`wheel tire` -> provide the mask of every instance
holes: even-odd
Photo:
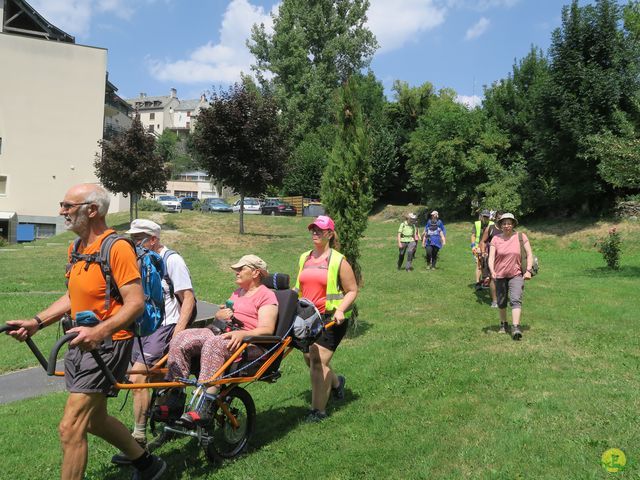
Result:
[[[229,409],[239,422],[239,429],[234,430],[222,409],[216,407],[210,427],[211,438],[205,450],[206,455],[210,462],[218,463],[225,459],[232,459],[244,452],[255,429],[255,405],[251,396],[247,391],[240,387],[235,387],[225,396],[224,401]]]

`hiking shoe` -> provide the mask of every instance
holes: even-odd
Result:
[[[204,425],[211,421],[212,417],[209,413],[204,413],[209,409],[202,409],[205,411],[203,412],[195,410],[184,413],[177,422],[181,426],[188,428],[194,428],[198,425]]]
[[[513,340],[518,341],[522,338],[522,333],[519,327],[519,325],[514,325],[512,329],[512,336]]]
[[[122,452],[120,452],[112,457],[111,462],[116,465],[126,466],[132,464],[131,460]],[[140,446],[145,450],[147,450],[147,443],[146,439],[135,437],[133,437]]]
[[[324,412],[320,412],[320,411],[316,409],[312,409],[305,419],[306,424],[307,423],[316,423],[320,422],[328,417],[328,415]]]
[[[163,475],[167,467],[166,462],[158,456],[152,455],[152,462],[150,466],[143,470],[135,470],[131,480],[155,480],[160,479]]]
[[[496,303],[495,301],[491,303],[491,308],[498,308],[498,306],[497,301]]]
[[[343,400],[345,396],[345,387],[346,379],[343,375],[339,375],[337,376],[339,384],[338,387],[333,388],[331,389],[333,398],[336,400]]]
[[[505,322],[501,322],[500,327],[498,331],[498,333],[507,333],[508,324]]]

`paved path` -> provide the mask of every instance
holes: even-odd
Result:
[[[0,375],[0,404],[8,403],[28,398],[39,396],[46,394],[65,390],[65,383],[63,377],[49,377],[41,366],[39,366],[15,372]],[[198,312],[195,322],[204,324],[209,319],[211,319],[219,307],[216,305],[206,302],[198,301]],[[62,361],[58,361],[57,370],[63,370]]]
[[[39,366],[15,372],[0,375],[0,404],[8,403],[24,399],[38,396],[54,392],[65,391],[65,383],[63,377],[49,377],[41,366]],[[59,362],[58,370],[62,369],[61,361]]]

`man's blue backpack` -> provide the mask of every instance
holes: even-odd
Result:
[[[105,297],[105,309],[108,310],[112,298],[122,303],[122,298],[114,279],[110,265],[111,249],[116,241],[122,240],[128,242],[136,253],[141,276],[141,281],[145,298],[144,313],[135,320],[134,330],[136,335],[140,337],[149,335],[157,330],[161,326],[165,316],[162,280],[165,275],[165,267],[162,257],[156,253],[145,248],[135,246],[134,242],[129,238],[112,233],[103,239],[99,253],[89,255],[77,253],[81,239],[76,239],[72,250],[70,263],[66,266],[68,272],[72,265],[80,260],[90,263],[99,263],[106,284]]]

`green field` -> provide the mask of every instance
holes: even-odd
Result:
[[[441,253],[438,270],[427,271],[420,251],[412,273],[395,270],[397,221],[378,216],[371,221],[361,247],[365,283],[358,301],[360,316],[357,330],[340,346],[333,365],[348,378],[346,400],[330,405],[330,418],[319,424],[301,423],[310,398],[308,374],[298,351],[283,361],[282,378],[275,384],[255,384],[248,387],[257,407],[257,431],[248,454],[215,469],[192,440],[180,439],[158,450],[170,466],[166,478],[321,479],[403,478],[440,479],[575,479],[640,478],[640,376],[638,320],[640,276],[639,226],[621,224],[624,248],[620,271],[609,272],[593,243],[607,232],[608,224],[572,223],[534,224],[527,229],[540,262],[540,274],[526,285],[523,314],[524,338],[520,343],[497,333],[498,313],[489,307],[488,293],[473,291],[473,265],[469,249],[470,222],[447,224],[448,243]],[[294,274],[299,253],[310,246],[305,219],[245,216],[247,235],[238,236],[237,215],[205,215],[187,211],[179,215],[151,214],[173,226],[165,235],[164,242],[181,252],[189,264],[199,298],[220,303],[234,286],[229,264],[245,253],[257,253],[269,263],[270,270]],[[59,476],[60,451],[56,429],[66,395],[56,394],[0,406],[0,450],[4,453],[0,478],[50,479]],[[0,253],[0,321],[31,316],[63,291],[64,256],[71,234],[27,247]],[[124,479],[123,471],[109,464],[113,449],[100,440],[91,439],[87,479]],[[0,338],[0,373],[36,364],[27,348],[8,338]],[[615,447],[624,450],[628,462],[623,473],[607,473],[599,463],[604,450]],[[111,411],[131,425],[131,401],[120,411],[125,395],[109,402]],[[56,339],[56,328],[49,328],[35,338],[45,349]],[[127,218],[120,213],[109,220],[124,229]]]

